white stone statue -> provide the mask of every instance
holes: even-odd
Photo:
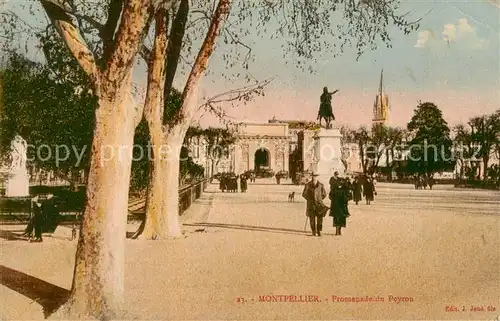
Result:
[[[11,143],[11,151],[10,153],[12,161],[9,170],[10,172],[7,179],[5,187],[5,195],[8,197],[23,197],[29,195],[29,176],[27,172],[26,166],[27,156],[27,144],[25,140],[20,136],[16,135]]]
[[[11,154],[12,162],[10,167],[10,171],[14,173],[20,171],[26,170],[27,150],[27,144],[25,140],[20,136],[16,135],[11,143]]]

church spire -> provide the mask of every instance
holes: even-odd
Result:
[[[388,96],[384,93],[383,82],[383,70],[382,68],[380,78],[379,89],[375,99],[373,110],[373,124],[383,124],[387,121],[387,116],[389,103]]]
[[[383,92],[383,70],[382,68],[381,73],[380,79],[379,92],[377,93],[382,94]]]

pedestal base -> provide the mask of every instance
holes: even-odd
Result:
[[[315,141],[315,154],[316,164],[314,167],[314,171],[319,175],[318,180],[326,186],[328,186],[330,178],[331,178],[336,170],[339,174],[343,174],[345,170],[341,160],[341,139],[342,135],[339,129],[334,127],[331,129],[322,129],[316,133],[314,137]]]
[[[8,174],[5,187],[5,197],[22,197],[29,196],[29,174],[25,173],[12,173]]]

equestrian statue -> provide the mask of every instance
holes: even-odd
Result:
[[[332,100],[332,96],[339,91],[338,89],[331,93],[329,92],[327,87],[324,87],[323,92],[320,98],[320,106],[318,114],[318,118],[317,118],[321,127],[321,120],[325,118],[325,128],[327,129],[331,129],[331,121],[336,119],[333,113],[333,112],[331,100]]]

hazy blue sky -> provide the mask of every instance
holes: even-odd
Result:
[[[324,54],[318,73],[310,74],[284,63],[279,41],[252,37],[255,42],[253,46],[256,60],[252,65],[252,74],[260,80],[274,75],[278,78],[266,91],[266,96],[244,106],[230,110],[230,114],[238,118],[250,120],[266,120],[273,116],[284,119],[315,119],[319,104],[319,98],[323,86],[340,90],[333,100],[335,114],[338,120],[354,124],[369,124],[371,120],[373,103],[378,86],[381,68],[384,69],[384,87],[389,96],[391,106],[389,124],[404,125],[410,118],[418,100],[432,101],[442,108],[446,119],[451,123],[466,121],[471,116],[492,111],[500,107],[499,30],[500,9],[497,4],[486,1],[409,1],[403,8],[403,12],[411,10],[414,18],[424,16],[419,32],[407,36],[393,28],[393,49],[382,47],[375,51],[365,53],[357,62],[353,50],[334,59]],[[210,93],[234,86],[224,80],[213,84],[206,80],[206,90]],[[210,61],[210,68],[219,68],[224,65],[216,58]],[[205,116],[201,123],[210,123],[214,117]]]
[[[333,100],[335,114],[338,120],[354,125],[369,124],[371,120],[373,103],[378,86],[381,68],[384,69],[384,88],[390,99],[389,124],[404,125],[410,119],[418,100],[434,102],[442,109],[445,117],[451,124],[466,121],[471,116],[492,112],[500,107],[499,25],[500,17],[500,8],[497,0],[451,1],[428,0],[424,1],[406,1],[402,7],[401,12],[411,11],[413,18],[423,17],[419,31],[406,36],[396,28],[391,29],[393,48],[389,49],[382,45],[377,51],[367,52],[357,62],[354,51],[347,51],[341,56],[334,59],[330,53],[322,53],[317,73],[311,74],[294,67],[292,56],[287,65],[283,59],[282,40],[270,40],[253,34],[245,38],[245,42],[252,46],[255,59],[250,65],[250,71],[256,79],[265,79],[276,75],[276,79],[266,90],[266,95],[244,105],[227,109],[230,115],[240,120],[266,121],[275,114],[277,118],[315,120],[317,113],[322,86],[340,90]],[[210,96],[245,84],[243,79],[224,79],[216,75],[227,67],[220,54],[228,49],[219,41],[217,52],[210,60],[209,68],[216,73],[207,76],[200,89],[200,95]],[[145,83],[145,73],[142,66],[137,66],[135,80],[139,83]],[[216,118],[206,114],[201,121],[202,124],[213,124]],[[179,77],[175,82],[181,86],[186,77]],[[22,0],[10,0],[10,4],[17,4]],[[31,17],[24,11],[23,18]]]

